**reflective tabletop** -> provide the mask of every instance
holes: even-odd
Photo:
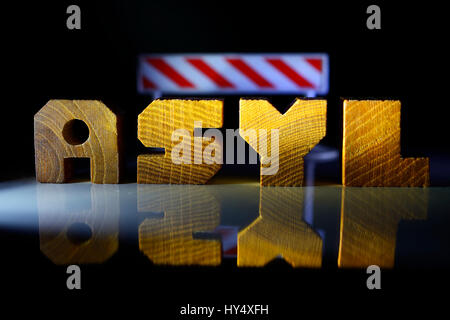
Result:
[[[66,184],[41,184],[31,180],[0,183],[0,227],[11,232],[36,234],[41,254],[57,265],[84,264],[101,264],[111,259],[122,246],[144,256],[154,265],[171,266],[203,266],[220,267],[226,262],[237,267],[263,267],[279,260],[295,268],[366,268],[370,265],[377,265],[383,268],[441,268],[449,265],[450,242],[448,237],[450,198],[450,188],[352,188],[332,185],[297,188],[283,187],[260,187],[257,181],[229,178],[219,179],[208,185],[138,185],[134,184],[98,185],[87,182]]]

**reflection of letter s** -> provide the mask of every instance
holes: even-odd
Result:
[[[67,7],[66,13],[71,15],[67,18],[66,25],[69,30],[71,30],[75,29],[80,30],[81,28],[81,11],[79,6],[75,5],[71,5]]]

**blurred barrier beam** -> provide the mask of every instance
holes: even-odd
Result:
[[[282,114],[266,100],[248,100],[240,99],[240,134],[247,143],[261,155],[261,186],[302,186],[304,178],[304,158],[311,150],[326,134],[326,100],[305,100],[297,99],[285,114]],[[274,130],[279,133],[275,136],[269,133]],[[255,135],[248,134],[254,129]],[[274,172],[267,168],[279,169]],[[278,143],[275,148],[273,143]],[[270,149],[270,157],[267,155]],[[265,158],[270,158],[270,165],[269,161]],[[274,137],[278,139],[272,141]],[[275,150],[278,154],[274,155]]]
[[[216,150],[215,157],[221,158],[222,148],[218,141],[201,137],[194,137],[194,130],[198,124],[207,128],[221,128],[223,123],[223,102],[218,100],[154,100],[138,117],[138,139],[147,147],[164,148],[164,154],[144,154],[138,156],[138,170],[137,183],[166,184],[204,184],[218,172],[222,165],[217,163],[208,164],[202,160],[206,146],[217,145],[212,149]],[[181,157],[182,163],[174,163],[174,157]],[[174,136],[177,132],[182,134]]]
[[[76,158],[90,158],[91,174],[91,181],[98,184],[119,182],[119,157],[117,120],[116,116],[103,102],[92,100],[50,100],[34,117],[34,132],[36,177],[39,182],[54,183],[65,183],[72,175],[70,160]]]
[[[328,55],[324,53],[265,53],[251,54],[245,53],[185,54],[148,54],[140,56],[137,78],[137,89],[139,93],[156,95],[165,94],[288,94],[296,95],[301,94],[309,97],[328,94],[329,84],[329,66]]]
[[[345,100],[344,102],[342,168],[342,185],[360,187],[371,186],[390,187],[429,186],[429,158],[401,158],[400,151],[400,113],[401,106],[400,101],[388,100],[384,101],[372,100]]]

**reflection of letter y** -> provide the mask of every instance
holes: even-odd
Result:
[[[251,224],[238,234],[238,266],[263,266],[276,258],[281,256],[285,261],[295,267],[320,267],[322,260],[322,240],[318,234],[306,223],[302,220],[302,215],[304,192],[303,188],[273,188],[261,187],[260,196],[260,216]]]

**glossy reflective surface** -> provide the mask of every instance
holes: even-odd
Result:
[[[97,185],[89,183],[57,184],[40,184],[30,180],[0,184],[0,226],[4,231],[37,233],[40,252],[56,265],[105,263],[113,257],[121,247],[139,252],[155,265],[182,266],[210,266],[219,267],[227,260],[239,267],[262,267],[280,257],[293,267],[320,268],[325,266],[343,268],[363,268],[375,264],[385,268],[402,267],[440,267],[449,265],[449,249],[448,232],[450,188],[344,188],[340,186],[322,186],[298,188],[260,187],[257,182],[229,179],[208,185]]]

